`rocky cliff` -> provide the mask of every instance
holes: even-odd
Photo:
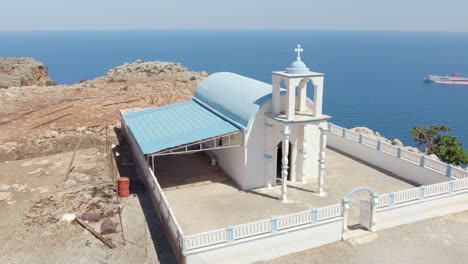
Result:
[[[41,86],[52,85],[55,83],[48,77],[48,70],[46,66],[42,63],[30,58],[1,57],[0,58],[0,88],[6,88],[16,86],[29,86],[36,85]]]
[[[0,89],[0,161],[26,158],[46,155],[73,150],[79,137],[83,137],[80,147],[84,148],[97,145],[119,129],[120,117],[119,110],[127,108],[139,108],[160,106],[190,99],[198,83],[207,76],[207,72],[193,72],[176,63],[155,61],[147,62],[138,60],[132,63],[127,63],[110,70],[105,75],[92,80],[85,80],[73,85],[10,87],[6,89]]]

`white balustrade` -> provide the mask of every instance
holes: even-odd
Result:
[[[317,221],[322,221],[333,218],[341,216],[343,212],[343,208],[342,204],[338,204],[329,206],[325,207],[319,208],[317,210]]]
[[[411,188],[413,189],[402,190],[404,191],[399,191],[394,193],[394,200],[395,204],[403,203],[405,202],[412,201],[420,199],[420,188]]]
[[[330,132],[331,132],[338,135],[342,135],[343,128],[339,126],[332,124],[330,124]]]
[[[458,168],[453,167],[452,169],[451,176],[458,179],[463,179],[468,178],[468,171]]]
[[[227,241],[226,234],[226,230],[224,229],[217,229],[219,230],[215,230],[207,232],[191,235],[185,237],[186,245],[186,249],[188,250],[195,249],[208,246],[224,243]]]
[[[392,145],[385,143],[382,142],[381,145],[381,151],[389,154],[395,156],[397,156],[398,149],[399,148]]]
[[[407,150],[401,149],[400,151],[401,155],[401,159],[403,159],[405,160],[419,165],[421,160],[421,155],[417,153],[411,152]]]
[[[428,168],[445,174],[447,170],[447,164],[436,160],[430,159],[432,158],[427,157],[425,161],[425,166],[423,167]]]
[[[453,189],[455,191],[459,191],[468,189],[468,178],[466,179],[456,180],[452,183],[454,184]]]
[[[309,210],[297,213],[277,217],[278,230],[294,227],[311,223],[311,211]]]
[[[366,136],[362,136],[362,144],[365,145],[366,145],[375,149],[376,149],[378,144],[378,140]]]
[[[234,240],[263,234],[272,232],[271,231],[271,220],[269,219],[265,219],[267,220],[263,220],[235,226],[233,228],[233,236]]]
[[[354,132],[350,130],[347,130],[345,134],[347,136],[345,136],[346,138],[354,141],[359,142],[359,134]]]
[[[377,208],[379,208],[384,207],[389,205],[390,201],[390,199],[389,194],[381,194],[383,195],[379,195],[378,198]]]
[[[425,185],[424,196],[425,198],[439,195],[446,194],[450,192],[450,182],[444,182],[442,183],[434,184],[426,186]]]

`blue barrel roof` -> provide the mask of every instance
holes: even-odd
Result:
[[[198,86],[193,97],[193,99],[230,121],[244,128],[248,128],[251,122],[262,105],[271,98],[272,86],[266,83],[229,72],[222,72],[212,74],[203,80]]]

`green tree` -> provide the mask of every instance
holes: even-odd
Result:
[[[468,153],[464,149],[462,145],[463,143],[455,136],[450,135],[447,133],[451,130],[448,126],[444,125],[432,125],[428,127],[423,127],[416,125],[410,129],[413,139],[419,144],[417,145],[424,147],[425,154],[434,154],[438,156],[442,161],[455,165],[466,164],[468,163]],[[443,134],[440,132],[445,132]]]
[[[445,162],[456,165],[468,164],[468,154],[462,146],[462,142],[456,137],[451,135],[439,135],[436,139],[433,148],[433,152]]]
[[[433,147],[436,139],[440,131],[448,132],[450,129],[448,126],[444,125],[436,126],[438,125],[432,125],[429,127],[425,128],[418,125],[414,125],[410,130],[411,135],[412,133],[413,140],[417,141],[419,146],[423,146],[425,154],[429,154],[433,153],[432,150]]]

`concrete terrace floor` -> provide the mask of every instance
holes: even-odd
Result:
[[[288,203],[282,203],[277,198],[281,195],[280,185],[276,186],[269,190],[259,189],[248,191],[241,191],[218,166],[211,166],[209,157],[203,153],[184,155],[172,155],[160,157],[155,160],[156,175],[182,228],[183,232],[188,235],[225,227],[231,225],[236,225],[302,211],[324,206],[336,204],[341,202],[341,198],[356,187],[366,186],[381,194],[415,187],[413,183],[403,181],[395,175],[371,166],[331,149],[326,150],[326,171],[324,188],[327,193],[326,197],[320,197],[315,194],[316,183],[288,183]],[[350,205],[350,226],[358,223],[359,205],[359,199],[369,199],[369,195],[365,193],[359,193],[353,196]]]

